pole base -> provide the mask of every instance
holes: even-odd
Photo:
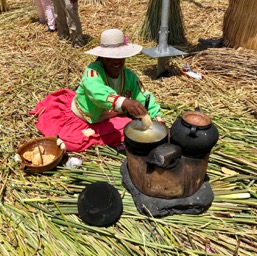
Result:
[[[187,55],[188,53],[181,51],[171,46],[168,46],[164,51],[160,51],[159,48],[160,47],[150,48],[144,48],[142,51],[142,53],[154,58],[158,58],[157,69],[157,78],[158,78],[164,75],[163,74],[167,73],[166,71],[165,64],[169,57],[176,56]]]
[[[179,50],[171,46],[168,46],[166,50],[161,52],[158,47],[152,48],[143,48],[142,53],[143,53],[151,57],[155,58],[164,57],[179,56],[183,55],[187,55],[187,53]]]

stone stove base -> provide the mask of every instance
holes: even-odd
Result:
[[[120,170],[122,177],[122,184],[128,191],[131,194],[135,204],[139,213],[144,215],[156,217],[161,217],[176,214],[199,214],[207,210],[211,205],[214,198],[214,195],[210,185],[207,178],[204,182],[200,188],[196,193],[191,196],[185,198],[171,199],[165,199],[153,197],[144,194],[137,189],[131,181],[127,166],[127,161],[126,158],[121,166]]]

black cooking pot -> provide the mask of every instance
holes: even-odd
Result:
[[[214,145],[217,143],[219,135],[218,131],[216,127],[212,122],[210,118],[202,112],[201,112],[199,108],[196,108],[195,111],[190,111],[186,112],[179,118],[175,121],[171,127],[170,132],[170,142],[180,146],[184,155],[195,157],[199,157],[209,153]]]
[[[165,124],[155,121],[151,121],[153,122],[151,126],[146,130],[141,130],[136,128],[141,125],[141,121],[139,120],[133,120],[125,126],[124,131],[124,141],[127,149],[133,154],[143,156],[147,156],[151,150],[164,143],[168,143],[168,129]]]

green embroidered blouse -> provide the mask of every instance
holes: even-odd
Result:
[[[121,77],[121,81],[117,89],[117,85],[115,91],[109,83],[101,61],[95,61],[88,66],[85,71],[82,77],[82,80],[76,92],[75,100],[75,104],[81,115],[90,123],[94,123],[98,119],[102,112],[107,110],[111,111],[115,111],[115,104],[120,96],[129,98],[140,101],[144,106],[146,97],[150,92],[144,88],[141,82],[137,76],[129,68],[124,67]],[[151,95],[148,111],[151,118],[155,117],[160,116],[160,107],[155,101],[153,95]]]

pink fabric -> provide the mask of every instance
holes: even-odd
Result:
[[[39,21],[44,24],[45,22],[46,24],[46,16],[47,18],[47,23],[49,28],[54,30],[55,28],[55,15],[53,6],[51,2],[51,0],[34,0],[34,3],[36,7],[38,13]]]
[[[96,124],[90,124],[82,120],[71,111],[71,106],[72,100],[75,95],[74,91],[67,89],[61,89],[50,94],[36,105],[35,109],[31,110],[29,113],[39,116],[36,126],[41,133],[45,136],[52,136],[57,135],[65,142],[67,151],[74,152],[81,152],[95,144],[100,145],[116,146],[124,140],[123,127],[132,120],[127,117],[115,117]],[[89,128],[95,129],[95,134],[89,137],[85,137],[81,131]]]

